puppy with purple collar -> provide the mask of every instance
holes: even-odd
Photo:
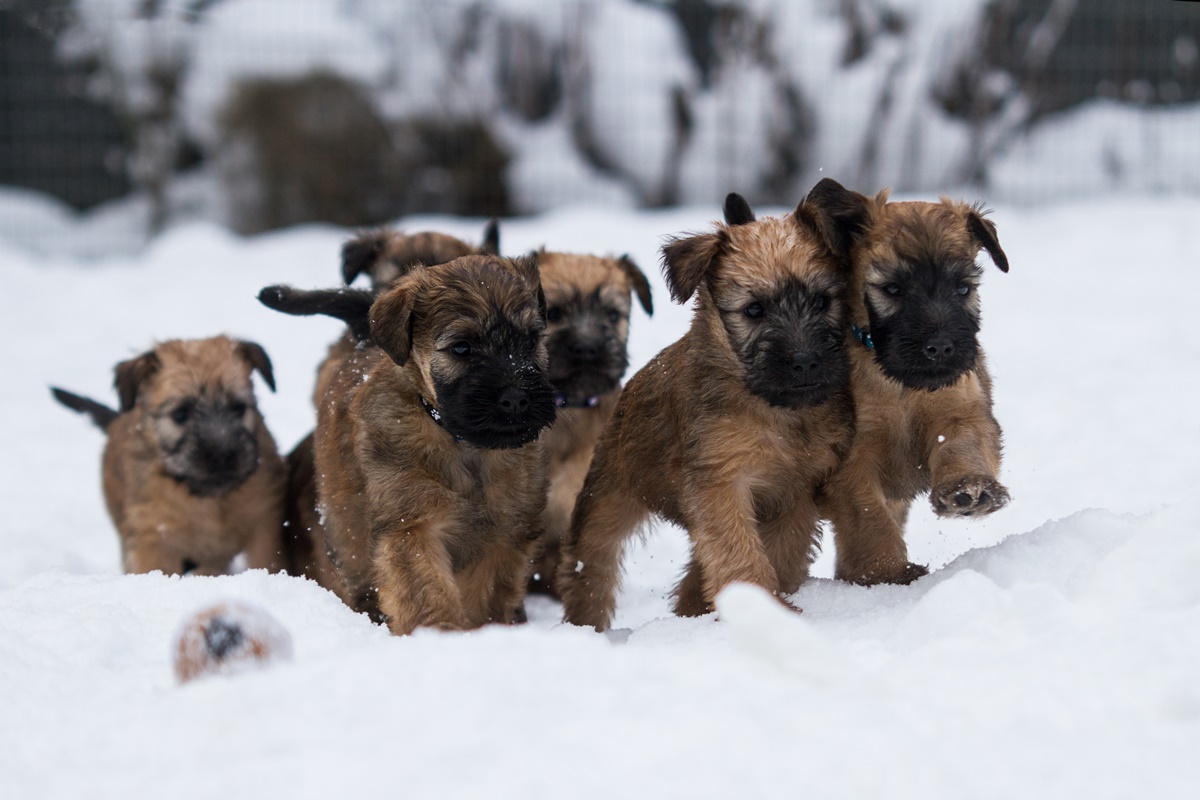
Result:
[[[549,456],[550,491],[543,517],[546,549],[534,570],[529,591],[556,595],[555,582],[561,540],[569,528],[571,512],[584,481],[600,434],[615,408],[621,389],[621,380],[628,366],[627,346],[633,297],[649,316],[653,309],[649,281],[637,265],[627,255],[618,258],[544,251],[536,253],[547,306],[547,346],[549,357],[549,378],[554,388],[558,412],[556,424],[541,434]]]

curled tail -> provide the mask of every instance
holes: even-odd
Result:
[[[63,405],[76,412],[88,415],[99,428],[106,431],[111,423],[120,415],[118,411],[95,401],[56,387],[51,387],[51,391],[55,399]]]
[[[374,297],[370,291],[343,288],[330,290],[302,290],[283,285],[273,285],[264,288],[258,295],[258,299],[269,308],[289,314],[305,316],[321,314],[341,320],[346,324],[352,336],[359,341],[371,341],[369,313]]]

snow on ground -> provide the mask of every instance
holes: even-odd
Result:
[[[737,587],[721,597],[722,619],[672,619],[664,597],[687,556],[684,537],[663,526],[631,553],[615,631],[607,636],[559,624],[557,604],[534,599],[527,627],[393,638],[308,581],[254,572],[219,578],[122,576],[98,484],[101,434],[50,400],[51,383],[111,401],[111,366],[160,338],[230,333],[260,341],[274,358],[279,395],[258,384],[261,406],[282,448],[290,448],[310,427],[313,368],[339,327],[332,321],[288,318],[259,307],[253,295],[268,282],[332,285],[344,230],[315,226],[243,240],[203,223],[173,228],[138,255],[97,259],[31,254],[1,239],[0,335],[4,343],[0,477],[0,769],[6,798],[339,796],[470,797],[721,797],[1068,798],[1191,797],[1200,779],[1200,450],[1200,421],[1191,404],[1200,387],[1200,336],[1191,311],[1200,288],[1200,199],[1110,199],[1037,208],[1001,207],[994,215],[1013,270],[986,272],[984,334],[1007,444],[1003,476],[1014,504],[983,522],[939,521],[920,505],[909,526],[913,556],[937,569],[913,586],[862,588],[832,582],[828,553],[795,599],[806,613],[789,615],[751,588]],[[656,315],[633,320],[634,368],[682,333],[688,318],[657,278],[656,250],[664,234],[705,227],[716,207],[648,213],[578,209],[503,224],[506,253],[537,246],[630,254],[655,277]],[[172,638],[186,615],[224,598],[260,605],[293,635],[295,659],[265,671],[175,685],[169,659]],[[483,221],[423,218],[405,222],[478,239]]]

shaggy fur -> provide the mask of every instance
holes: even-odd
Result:
[[[536,260],[470,255],[436,267],[415,267],[376,298],[369,312],[371,343],[353,351],[330,378],[318,405],[318,423],[314,439],[315,477],[330,577],[318,566],[317,577],[352,607],[385,621],[395,634],[407,634],[419,626],[459,629],[524,620],[523,599],[541,535],[540,519],[547,491],[545,451],[537,436],[554,418],[553,390],[546,378],[545,323]]]
[[[1009,502],[1008,490],[998,482],[1002,432],[992,413],[991,382],[976,336],[980,326],[979,282],[982,274],[975,257],[984,248],[1001,271],[1008,271],[1008,261],[998,241],[994,224],[977,208],[953,201],[888,203],[886,191],[871,201],[868,231],[852,250],[851,312],[859,333],[849,339],[858,428],[850,455],[831,481],[824,508],[833,525],[837,554],[837,578],[860,583],[907,583],[927,573],[926,567],[910,563],[902,534],[912,500],[928,490],[934,511],[942,516],[980,516],[997,510]]]
[[[753,583],[780,597],[795,590],[807,574],[818,532],[817,493],[848,451],[854,430],[844,336],[849,320],[844,300],[847,280],[846,244],[861,226],[863,203],[833,181],[822,181],[790,216],[756,220],[741,197],[730,197],[725,208],[733,224],[718,225],[715,232],[676,238],[663,248],[664,269],[672,297],[679,303],[698,297],[692,324],[683,338],[660,353],[628,383],[601,438],[575,508],[558,575],[567,622],[603,629],[611,624],[624,545],[651,513],[686,528],[693,543],[693,565],[677,592],[676,613],[695,614],[708,609],[721,589],[735,581]]]
[[[541,435],[550,457],[550,492],[543,520],[545,531],[545,549],[532,578],[530,591],[556,594],[554,584],[560,553],[560,541],[567,532],[571,511],[583,483],[599,435],[615,407],[620,391],[620,381],[628,365],[627,345],[632,299],[635,295],[646,314],[653,312],[649,281],[628,256],[618,258],[540,251],[537,255],[547,305],[549,366],[558,412],[556,424]]]
[[[274,390],[271,363],[261,346],[220,336],[206,340],[167,340],[141,356],[116,365],[116,385],[120,398],[120,412],[61,390],[54,390],[55,396],[71,409],[89,414],[107,434],[102,476],[106,505],[120,537],[124,570],[132,574],[148,572],[218,574],[226,571],[233,556],[244,551],[250,568],[282,568],[280,529],[284,471],[274,443],[256,406],[250,374],[255,369]]]

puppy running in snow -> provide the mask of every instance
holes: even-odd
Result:
[[[249,568],[279,569],[284,467],[257,407],[250,376],[255,369],[274,391],[273,366],[260,345],[220,336],[208,339],[164,341],[150,351],[115,366],[115,383],[120,399],[120,411],[60,389],[51,389],[57,400],[74,411],[87,414],[108,436],[103,456],[102,482],[107,507],[120,538],[123,567],[128,574],[149,572],[215,574],[226,572],[233,557],[244,551]]]

